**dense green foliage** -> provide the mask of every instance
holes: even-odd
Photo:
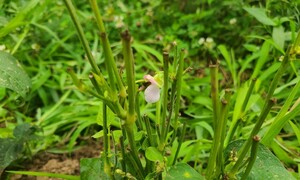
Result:
[[[300,178],[300,161],[299,82],[299,40],[297,36],[300,26],[300,14],[297,0],[287,1],[244,1],[228,0],[224,1],[210,0],[197,1],[123,0],[98,2],[117,71],[120,76],[116,76],[113,68],[114,64],[108,64],[109,50],[105,48],[102,31],[93,14],[94,10],[87,1],[77,0],[73,2],[76,7],[76,14],[82,27],[93,57],[103,76],[99,74],[91,62],[88,52],[82,44],[64,1],[36,0],[2,0],[0,4],[0,74],[0,173],[9,165],[13,166],[21,160],[42,150],[68,152],[85,143],[82,139],[86,137],[100,139],[106,143],[108,138],[120,152],[114,154],[111,148],[107,153],[104,146],[104,155],[100,158],[81,160],[81,178],[86,179],[94,173],[98,174],[100,178],[132,178],[136,177],[173,179],[184,178],[185,172],[195,179],[203,178],[214,179],[232,177],[236,175],[240,179],[247,170],[248,166],[239,167],[235,173],[236,154],[242,145],[226,146],[235,140],[248,139],[249,145],[248,162],[255,161],[256,154],[260,161],[253,162],[253,169],[260,170],[256,173],[250,170],[249,178],[257,179],[269,176],[256,166],[265,156],[268,161],[263,162],[271,164],[281,172],[282,178]],[[163,80],[160,105],[145,102],[143,89],[148,85],[143,78],[147,74],[156,75],[156,80]],[[123,173],[126,162],[139,162],[125,146],[133,148],[129,138],[122,143],[124,131],[132,131],[139,155],[146,174],[139,174],[134,166],[128,169],[129,174]],[[138,119],[130,128],[122,110]],[[122,90],[118,83],[118,77],[125,88],[129,98],[123,97]],[[261,145],[256,147],[251,135],[261,137]],[[184,57],[182,73],[177,66]],[[164,131],[160,125],[168,123],[168,117],[171,122]],[[132,37],[127,42],[125,30],[129,31]],[[223,148],[231,151],[223,156],[220,152]],[[103,171],[93,170],[93,166],[100,166]],[[219,168],[212,162],[223,164]],[[130,94],[134,94],[139,92],[134,99]],[[111,170],[104,169],[108,166],[112,166]],[[121,152],[122,146],[127,152]],[[132,47],[133,56],[129,53]],[[283,163],[284,167],[279,163],[278,159]],[[162,52],[168,52],[168,57]],[[134,63],[134,67],[127,63]],[[217,145],[220,140],[223,144]]]

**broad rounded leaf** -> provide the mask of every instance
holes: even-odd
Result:
[[[82,158],[80,161],[80,175],[81,179],[88,180],[104,180],[109,179],[107,175],[105,174],[104,169],[104,163],[103,158]]]
[[[192,167],[185,163],[180,163],[173,166],[171,167],[168,172],[166,178],[166,180],[201,180],[205,178],[194,169]]]
[[[257,157],[252,169],[247,179],[250,180],[263,180],[267,179],[278,180],[294,180],[295,178],[287,171],[278,158],[274,155],[273,155],[271,151],[263,145],[259,144],[257,153]],[[225,151],[225,158],[228,159],[230,155],[230,151],[238,151],[243,144],[245,140],[238,140],[229,144]],[[237,178],[240,179],[240,173]],[[242,169],[242,174],[244,170],[245,169]]]
[[[0,86],[11,89],[19,94],[23,97],[25,97],[31,87],[31,81],[26,72],[22,69],[20,65],[14,57],[6,52],[0,51]]]

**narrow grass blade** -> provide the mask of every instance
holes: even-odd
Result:
[[[69,175],[63,174],[50,173],[46,172],[42,172],[26,171],[7,171],[5,172],[16,174],[28,175],[33,176],[42,176],[47,177],[60,178],[68,180],[80,180],[80,176]]]

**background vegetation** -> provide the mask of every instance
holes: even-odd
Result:
[[[232,96],[228,103],[228,119],[225,146],[234,140],[247,139],[263,108],[267,92],[288,46],[294,43],[300,26],[300,16],[298,1],[271,0],[263,2],[259,1],[213,0],[193,1],[167,0],[163,1],[157,0],[124,0],[110,1],[99,1],[100,8],[118,68],[122,71],[126,67],[123,60],[120,33],[126,29],[132,34],[133,40],[132,47],[134,52],[136,80],[143,79],[144,74],[153,74],[163,70],[162,55],[163,50],[169,50],[172,58],[172,44],[177,43],[178,49],[185,48],[185,60],[180,113],[180,122],[185,122],[187,126],[181,150],[178,156],[181,162],[188,163],[201,174],[205,174],[211,147],[211,141],[214,136],[213,117],[213,110],[209,64],[219,62],[220,70],[218,74],[220,86],[220,96],[224,97],[225,89],[230,89]],[[1,0],[0,5],[0,49],[14,56],[30,78],[32,89],[24,96],[7,88],[0,88],[0,153],[6,151],[9,143],[12,150],[13,158],[8,158],[0,154],[1,169],[19,162],[42,150],[53,152],[68,152],[85,143],[86,137],[102,138],[102,128],[97,121],[99,100],[78,91],[66,69],[71,67],[79,78],[87,84],[91,85],[88,76],[92,68],[87,62],[87,57],[80,43],[69,14],[63,1],[37,0]],[[277,101],[268,114],[259,135],[267,138],[261,141],[269,148],[291,173],[295,177],[299,178],[300,160],[300,130],[298,110],[299,92],[298,84],[300,63],[296,55],[289,63],[278,83],[273,96]],[[104,75],[108,73],[104,67],[104,53],[101,48],[99,33],[89,3],[83,0],[73,1],[77,8],[77,13],[97,63]],[[297,111],[277,127],[278,131],[269,136],[265,136],[269,132],[281,109],[286,107],[291,112],[295,107]],[[140,97],[140,112],[155,120],[155,106],[143,102],[143,93]],[[243,104],[254,77],[256,81],[248,102]],[[120,129],[117,118],[110,123],[113,128]],[[289,105],[284,106],[295,86],[294,94]],[[0,63],[0,73],[8,66]],[[25,131],[20,132],[18,128]],[[176,148],[174,144],[171,148]]]

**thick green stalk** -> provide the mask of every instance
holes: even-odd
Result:
[[[260,139],[260,137],[256,135],[252,139],[251,154],[250,153],[249,161],[247,165],[246,169],[241,179],[242,180],[246,180],[254,164],[257,157],[257,152]]]
[[[161,122],[160,126],[161,128],[161,132],[159,150],[162,151],[163,151],[165,146],[167,133],[169,133],[165,130],[167,130],[167,122],[166,120],[168,108],[168,90],[169,70],[169,54],[166,52],[164,52],[163,55],[163,59],[164,63],[163,66],[164,74],[164,78],[162,102],[162,109]]]
[[[125,63],[126,75],[127,82],[128,88],[128,115],[133,117],[129,118],[127,124],[133,124],[135,121],[135,101],[136,91],[135,82],[134,65],[132,51],[130,42],[131,38],[131,36],[128,31],[126,31],[121,34],[122,38],[123,51],[123,55]]]
[[[220,109],[219,111],[220,104],[219,100],[218,77],[218,64],[212,64],[214,65],[210,65],[211,77],[211,93],[213,108],[213,120],[214,136],[213,140],[212,147],[208,163],[207,173],[208,177],[212,178],[214,175],[214,173],[216,165],[216,160],[218,152],[221,135],[222,135],[221,126],[219,126],[220,118],[219,120],[220,113],[219,115]]]
[[[184,55],[184,49],[182,49],[180,53],[180,57],[178,61],[177,59],[177,55],[176,56],[174,55],[175,58],[174,62],[176,65],[176,76],[172,84],[170,101],[170,105],[169,112],[167,120],[167,125],[166,132],[169,132],[170,124],[171,124],[171,120],[173,113],[173,106],[174,108],[174,118],[173,125],[174,129],[173,138],[175,138],[177,133],[178,123],[179,113],[181,96],[182,78],[183,73]],[[177,54],[177,50],[174,52]],[[173,141],[174,140],[170,141],[173,142]]]
[[[217,172],[216,175],[219,175],[220,170],[221,172],[224,176],[224,155],[223,150],[225,141],[226,127],[227,123],[228,109],[231,95],[231,91],[226,89],[225,92],[225,99],[222,99],[222,106],[221,110],[220,121],[219,125],[221,130],[220,139],[220,143],[218,151],[217,159],[216,172]]]
[[[123,84],[116,65],[111,48],[106,32],[105,28],[100,11],[98,7],[97,2],[96,0],[90,0],[90,3],[95,16],[98,27],[100,32],[100,36],[102,43],[104,53],[105,57],[106,66],[109,74],[110,84],[112,87],[114,91],[116,89],[112,86],[115,86],[114,81],[114,77],[116,78],[116,82],[120,90],[119,95],[123,98],[127,97],[126,96],[126,90]]]
[[[114,179],[114,177],[111,171],[111,163],[109,157],[109,151],[110,143],[108,135],[107,117],[107,111],[106,104],[104,103],[102,104],[103,108],[103,134],[104,140],[103,138],[104,150],[104,160],[105,158],[104,166],[104,170],[106,174],[111,178],[109,179]]]
[[[138,154],[138,150],[137,150],[134,138],[134,132],[133,127],[135,123],[136,119],[135,114],[135,97],[136,95],[135,90],[136,92],[135,81],[134,68],[133,57],[130,43],[131,37],[128,31],[126,31],[121,34],[123,47],[123,55],[125,63],[126,75],[127,82],[128,86],[128,107],[127,116],[125,122],[125,130],[127,134],[128,139],[133,157],[138,167],[137,171],[141,171],[139,173],[143,174],[143,168],[140,160]]]
[[[134,170],[136,170],[136,172],[138,176],[137,180],[138,179],[144,179],[144,176],[143,172],[145,171],[140,171],[140,167],[139,166],[136,162],[135,156],[131,150],[131,153],[126,155],[127,159],[129,159],[129,160],[132,164]]]
[[[215,130],[218,123],[219,113],[220,109],[219,95],[218,75],[218,64],[212,64],[208,67],[210,67],[211,81],[211,94],[213,110],[213,127]]]
[[[161,101],[157,101],[159,102],[156,102],[156,121],[155,122],[157,126],[158,124],[158,127],[161,123]]]
[[[64,0],[65,3],[70,14],[76,29],[80,40],[83,46],[88,58],[88,60],[91,65],[94,72],[100,76],[102,76],[102,75],[91,52],[91,50],[89,46],[89,44],[86,38],[85,37],[83,29],[77,17],[76,12],[74,5],[73,5],[71,0]]]
[[[174,108],[174,115],[175,113],[174,120],[174,125],[175,133],[177,130],[179,114],[180,105],[182,86],[182,80],[184,64],[184,49],[182,49],[180,53],[180,55],[178,63],[179,63],[176,72],[175,86],[176,96]]]
[[[138,172],[137,173],[144,176],[144,170],[138,155],[138,150],[135,143],[134,137],[134,133],[133,126],[128,124],[125,124],[125,129],[129,143],[130,147],[130,152],[134,161],[133,160],[133,164],[136,168],[134,169]]]

